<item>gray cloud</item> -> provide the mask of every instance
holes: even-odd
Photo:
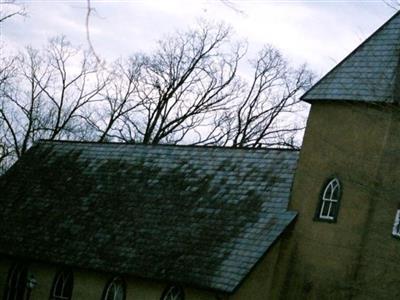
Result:
[[[183,29],[191,25],[199,18],[227,22],[233,26],[239,37],[247,39],[250,45],[250,53],[255,53],[263,44],[271,43],[297,63],[307,62],[320,73],[324,73],[353,49],[393,14],[392,10],[381,2],[352,1],[354,2],[313,1],[232,1],[244,14],[239,13],[218,1],[167,1],[153,0],[131,1],[92,1],[97,13],[91,19],[90,29],[93,43],[98,53],[110,60],[127,55],[139,50],[146,51],[154,47],[155,41],[167,33],[177,29]],[[48,38],[64,33],[75,44],[86,45],[85,36],[85,9],[86,1],[24,1],[29,17],[16,17],[11,19],[2,26],[2,39],[5,44],[16,49],[28,44],[38,47],[44,44]]]

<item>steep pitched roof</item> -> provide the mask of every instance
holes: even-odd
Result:
[[[103,271],[134,275],[146,278],[176,282],[228,292],[233,291],[297,214],[286,210],[299,152],[276,150],[251,150],[201,147],[157,146],[114,144],[56,142],[40,142],[26,153],[0,180],[0,253],[32,259]]]
[[[383,102],[394,103],[400,101],[400,12],[398,12],[388,21],[347,57],[316,84],[301,98],[306,101],[325,100],[361,101],[370,102]]]

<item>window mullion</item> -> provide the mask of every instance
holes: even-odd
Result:
[[[340,183],[338,179],[334,178],[326,185],[321,196],[319,208],[318,219],[325,220],[334,221],[337,217],[340,193]]]

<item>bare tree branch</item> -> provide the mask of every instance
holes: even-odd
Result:
[[[90,50],[92,54],[96,59],[99,64],[101,63],[101,60],[97,54],[94,48],[91,40],[90,31],[90,19],[91,15],[95,10],[91,5],[91,1],[89,0],[87,0],[87,6],[85,22],[86,32],[86,36],[87,42],[89,46],[89,50]]]
[[[18,5],[16,5],[14,0],[3,0],[1,1],[0,2],[0,23],[1,23],[12,17],[17,16],[25,16],[27,15],[24,7],[22,7]]]
[[[3,59],[0,75],[0,141],[1,149],[7,148],[0,155],[20,157],[36,140],[43,138],[50,139],[69,138],[67,139],[82,139],[88,123],[82,122],[81,116],[86,107],[100,100],[96,98],[105,87],[108,81],[101,77],[97,65],[88,54],[72,47],[70,43],[62,36],[51,40],[44,52],[29,48],[13,57],[7,62]]]
[[[279,51],[270,46],[266,46],[259,54],[258,58],[252,62],[254,70],[253,79],[249,85],[245,85],[242,98],[232,110],[223,118],[223,122],[214,125],[221,129],[213,139],[223,141],[225,146],[240,147],[245,147],[288,146],[290,141],[294,141],[293,135],[304,127],[284,121],[284,117],[288,116],[298,104],[298,100],[299,93],[310,86],[312,79],[312,74],[303,66],[297,70],[291,70]],[[294,144],[289,147],[295,147]]]
[[[156,53],[150,56],[142,56],[141,70],[137,85],[137,98],[140,103],[136,112],[129,120],[125,120],[125,126],[129,126],[128,136],[135,132],[134,136],[144,143],[177,142],[182,140],[195,128],[200,125],[215,112],[226,109],[226,104],[235,97],[236,81],[236,75],[238,63],[244,53],[244,48],[241,44],[228,53],[222,53],[223,48],[227,46],[231,34],[230,28],[223,25],[215,26],[204,24],[201,28],[183,33],[179,33],[159,42],[159,47]]]
[[[400,8],[400,1],[396,0],[382,0],[386,5],[390,7],[396,11],[398,11]]]

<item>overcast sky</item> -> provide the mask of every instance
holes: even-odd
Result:
[[[380,1],[359,0],[355,1],[297,1],[293,0],[283,1],[252,0],[230,1],[235,7],[231,8],[221,0],[188,0],[184,1],[174,0],[126,0],[100,1],[92,0],[92,6],[97,10],[91,19],[91,27],[92,41],[97,52],[109,60],[128,55],[136,51],[147,51],[153,47],[156,41],[164,35],[177,29],[184,29],[192,25],[200,18],[216,21],[223,21],[233,26],[239,38],[245,38],[250,44],[250,54],[260,49],[263,44],[273,44],[295,63],[306,62],[320,75],[326,72],[394,14],[394,10]],[[1,40],[9,47],[19,48],[25,45],[41,46],[51,37],[64,33],[74,44],[85,46],[85,28],[86,0],[52,1],[17,1],[26,7],[27,17],[15,17],[1,24]]]

